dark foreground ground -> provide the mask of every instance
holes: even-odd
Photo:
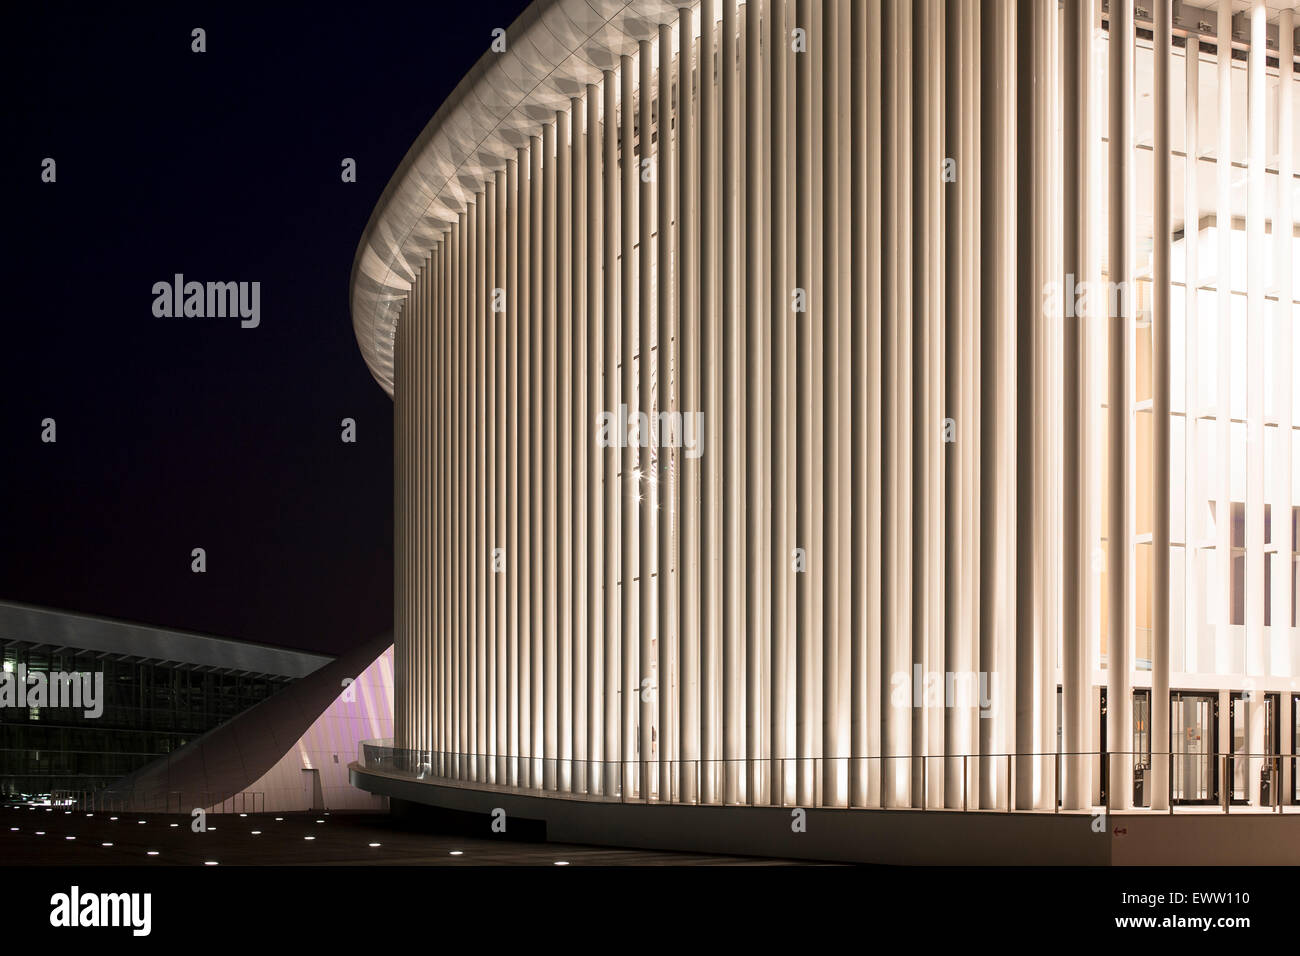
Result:
[[[790,861],[670,852],[619,849],[469,837],[430,831],[379,813],[208,814],[206,832],[192,832],[190,815],[111,813],[0,807],[0,866],[104,866],[297,865],[542,866],[651,866],[784,865]]]

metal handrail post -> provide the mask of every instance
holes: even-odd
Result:
[[[1053,812],[1058,814],[1063,801],[1061,791],[1063,789],[1062,768],[1062,754],[1057,750],[1055,757],[1055,778],[1056,782],[1055,791]]]
[[[1014,761],[1011,754],[1006,754],[1007,764],[1007,813],[1012,812],[1013,806],[1013,771]]]

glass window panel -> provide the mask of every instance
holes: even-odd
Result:
[[[1276,417],[1276,403],[1275,399],[1277,354],[1275,344],[1277,340],[1276,329],[1278,310],[1278,303],[1274,300],[1266,300],[1264,305],[1263,392],[1264,415],[1267,420]],[[1273,243],[1266,244],[1271,249]]]
[[[1146,410],[1135,413],[1134,420],[1136,463],[1136,486],[1134,490],[1135,533],[1140,534],[1153,534],[1153,506],[1155,499],[1152,476],[1153,423],[1154,417],[1152,411]]]
[[[1231,613],[1230,624],[1234,626],[1243,626],[1245,622],[1245,570],[1246,558],[1244,552],[1234,552],[1232,557],[1231,600]]]
[[[1201,156],[1212,156],[1217,154],[1218,111],[1219,107],[1217,91],[1217,67],[1216,56],[1202,48],[1198,69],[1198,126]]]
[[[1247,300],[1244,295],[1233,295],[1231,299],[1232,309],[1232,332],[1231,339],[1232,347],[1230,381],[1231,385],[1231,414],[1234,419],[1244,420],[1247,413],[1247,388],[1249,377],[1247,365],[1248,351],[1248,315]]]
[[[1153,396],[1151,355],[1152,331],[1149,324],[1151,317],[1151,283],[1146,280],[1141,280],[1136,283],[1138,312],[1140,320],[1149,323],[1138,327],[1135,331],[1135,400],[1139,402],[1151,400]]]
[[[1197,309],[1198,358],[1197,383],[1201,409],[1215,409],[1217,402],[1217,367],[1218,345],[1217,341],[1218,327],[1217,296],[1213,291],[1202,290],[1198,292]]]
[[[1188,644],[1188,612],[1186,601],[1188,594],[1186,576],[1186,548],[1175,546],[1170,551],[1170,668],[1174,673],[1186,671],[1186,648]]]
[[[1186,88],[1186,46],[1174,46],[1170,64],[1171,103],[1170,116],[1170,148],[1176,152],[1184,152],[1186,147],[1185,109],[1181,108],[1184,101],[1184,92]]]
[[[1137,670],[1150,670],[1152,660],[1151,641],[1152,635],[1151,600],[1151,571],[1153,547],[1150,542],[1138,544],[1135,549],[1135,563],[1136,587],[1135,620],[1136,630],[1135,665]]]
[[[1230,424],[1229,435],[1230,496],[1233,501],[1244,501],[1246,492],[1247,429],[1243,421],[1235,421]]]
[[[1186,542],[1186,420],[1182,416],[1173,415],[1170,422],[1171,482],[1168,505],[1171,510],[1170,523],[1171,541]]]
[[[1186,412],[1186,330],[1187,326],[1185,313],[1186,291],[1182,286],[1171,286],[1170,323],[1171,377],[1170,381],[1171,395],[1171,409],[1175,412]]]
[[[1275,555],[1271,553],[1264,553],[1264,626],[1269,627],[1272,623],[1273,562]]]

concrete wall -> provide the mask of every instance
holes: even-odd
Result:
[[[491,837],[489,814],[498,807],[506,811],[507,837],[511,818],[543,821],[551,841],[842,862],[912,865],[1269,865],[1300,863],[1300,814],[1114,814],[1106,821],[1087,813],[1030,813],[839,809],[807,809],[805,832],[794,832],[792,808],[620,804],[554,797],[540,797],[424,783],[383,775],[354,766],[351,770],[355,785],[392,796],[395,808],[406,802],[484,815],[483,836]]]
[[[340,688],[339,696],[272,768],[246,789],[251,792],[264,794],[266,811],[313,810],[305,770],[318,770],[325,810],[386,809],[387,799],[356,788],[349,783],[347,767],[356,756],[360,740],[388,737],[392,734],[392,650],[391,646],[360,674],[349,688]]]

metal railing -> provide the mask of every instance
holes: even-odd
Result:
[[[1291,803],[1282,787],[1283,771],[1294,758],[1289,754],[1246,754],[1101,752],[864,757],[821,757],[611,761],[477,754],[396,748],[388,740],[360,743],[357,764],[366,770],[428,783],[601,802],[677,804],[977,811],[1021,809],[1060,812],[1065,775],[1086,761],[1092,790],[1080,810],[1118,809],[1114,783],[1140,781],[1142,804],[1152,804],[1150,786],[1153,760],[1166,761],[1165,804],[1172,813],[1175,807],[1222,806],[1223,812],[1280,811]],[[1233,809],[1231,775],[1235,761],[1246,761],[1256,783],[1268,785],[1268,800]],[[1052,781],[1057,800],[1041,796],[1045,781]],[[1138,787],[1124,807],[1138,809]]]

